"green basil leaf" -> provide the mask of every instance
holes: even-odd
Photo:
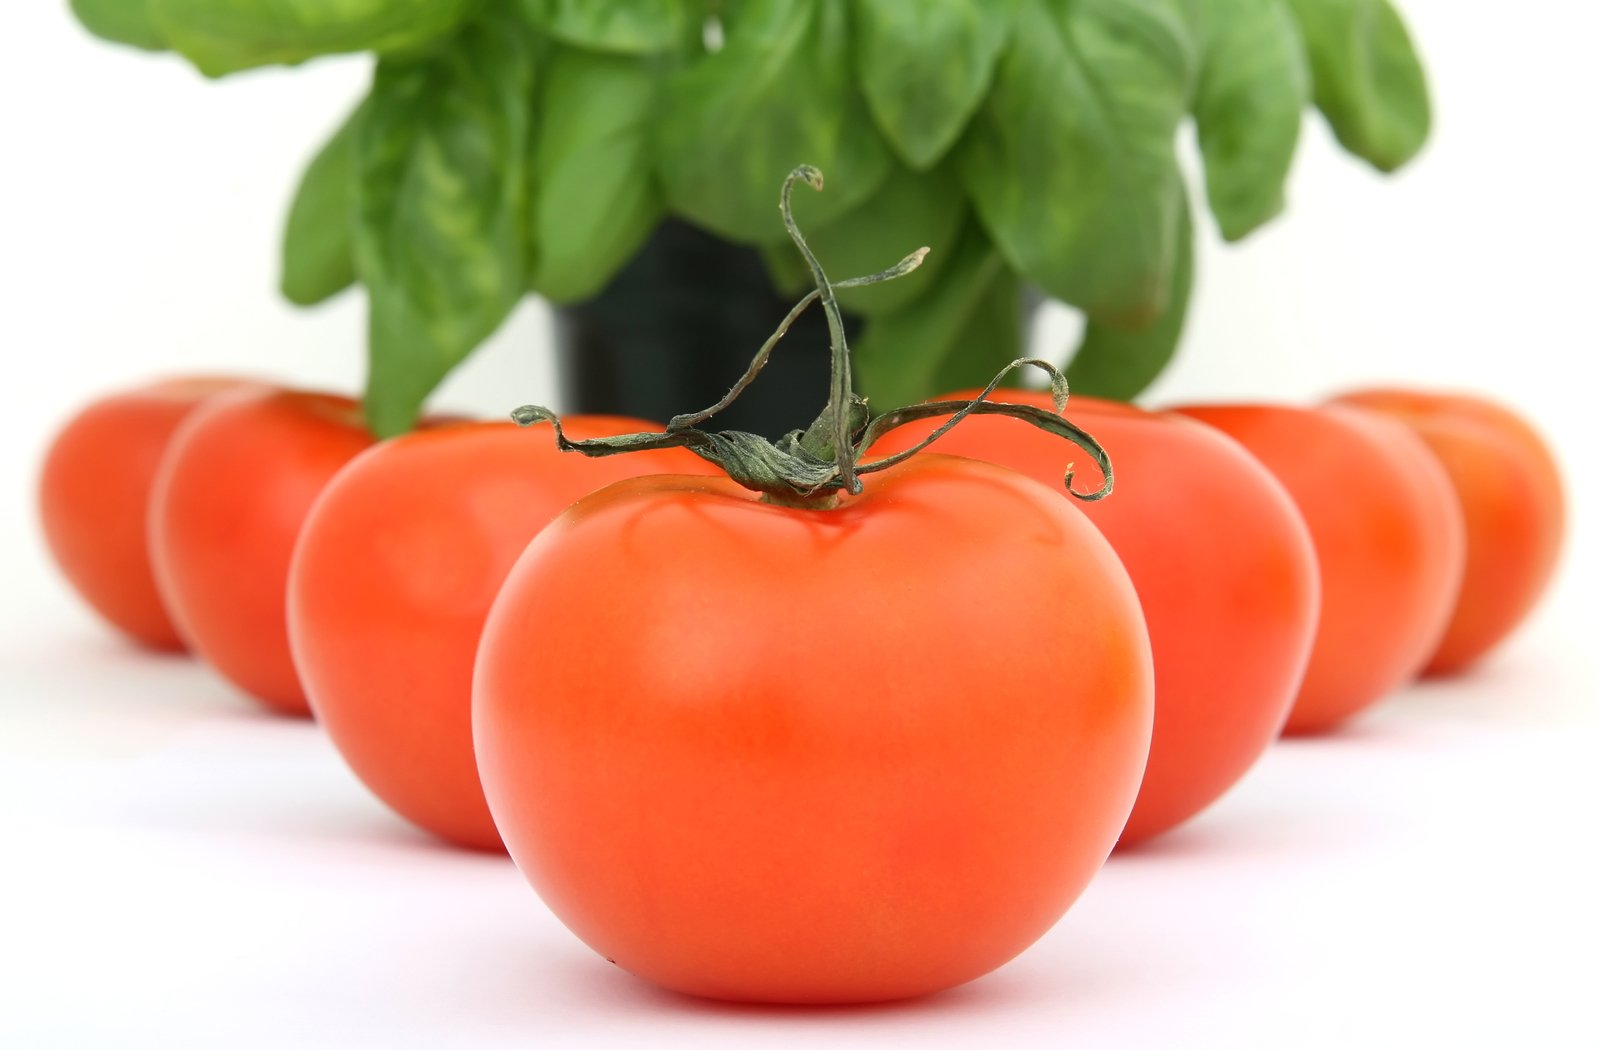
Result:
[[[168,42],[210,77],[269,64],[295,64],[321,55],[359,51],[387,52],[415,47],[450,33],[482,0],[148,0],[153,16]]]
[[[661,196],[652,174],[649,126],[660,77],[651,64],[637,59],[557,47],[545,66],[544,106],[536,137],[531,191],[534,253],[537,262],[532,283],[536,290],[555,302],[577,301],[595,295],[639,247],[664,214]]]
[[[1174,148],[1175,132],[1186,113],[1197,62],[1190,28],[1177,0],[1022,0],[1012,42],[999,63],[992,90],[956,151],[963,181],[992,238],[1014,268],[1052,294],[1096,315],[1137,323],[1155,315],[1166,299],[1174,260],[1181,189]]]
[[[78,21],[94,35],[103,39],[153,51],[167,50],[168,45],[164,35],[152,16],[148,0],[71,0],[71,8]]]
[[[907,276],[874,285],[837,290],[837,301],[846,309],[869,317],[895,312],[923,294],[934,282],[953,252],[967,208],[953,173],[946,165],[921,173],[899,166],[875,194],[833,223],[805,234],[808,243],[832,280],[869,275],[887,269],[923,245],[932,249],[919,268]],[[785,240],[761,249],[780,290],[802,294],[811,287],[811,274],[791,241]]]
[[[1344,147],[1385,173],[1399,168],[1418,153],[1430,132],[1431,110],[1425,75],[1408,33],[1397,11],[1385,0],[1290,0],[1308,47],[1313,76],[1315,101]]]
[[[722,236],[746,242],[777,241],[783,234],[776,193],[784,178],[801,163],[822,169],[829,189],[818,195],[803,187],[796,191],[796,210],[803,229],[820,228],[872,195],[891,171],[890,157],[851,81],[846,7],[835,0],[740,0],[721,50],[679,70],[668,82],[656,126],[655,151],[667,200],[675,212]]]
[[[1237,241],[1280,213],[1285,203],[1284,188],[1296,148],[1304,110],[1310,100],[1310,76],[1303,41],[1284,0],[1190,0],[1204,62],[1193,105],[1199,144],[1204,158],[1207,196],[1224,238]]]
[[[1019,310],[1015,278],[985,235],[979,223],[968,221],[945,269],[923,295],[899,312],[871,319],[853,351],[855,377],[862,392],[872,399],[874,412],[918,402],[957,387],[986,384],[1000,367],[1020,356],[1019,323],[986,332],[978,322],[991,321],[999,311],[991,300],[1007,296],[1011,310]]]
[[[280,287],[285,299],[302,306],[314,305],[342,291],[355,282],[353,231],[355,212],[353,161],[354,128],[361,112],[358,108],[323,146],[304,171],[289,211],[283,235]]]
[[[527,288],[524,239],[534,77],[533,39],[508,17],[490,17],[470,26],[446,47],[423,60],[386,59],[378,64],[374,85],[355,130],[356,270],[369,291],[369,372],[365,407],[370,425],[381,437],[401,432],[413,424],[423,400],[455,365],[498,327]]]
[[[857,78],[883,134],[905,162],[917,169],[929,168],[949,150],[987,92],[1000,51],[1008,39],[1013,5],[1007,0],[854,0],[854,50]]]
[[[1170,362],[1180,342],[1193,285],[1194,259],[1192,220],[1186,204],[1180,214],[1177,266],[1173,275],[1170,300],[1155,321],[1137,329],[1118,328],[1091,318],[1078,349],[1065,370],[1072,392],[1128,401],[1148,386]]]
[[[623,54],[643,54],[673,51],[698,38],[700,6],[687,0],[521,0],[532,23],[560,42],[582,49]]]

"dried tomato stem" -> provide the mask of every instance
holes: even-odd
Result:
[[[852,389],[849,349],[833,289],[866,285],[903,276],[919,266],[928,249],[922,247],[882,273],[831,283],[800,231],[791,211],[791,189],[797,181],[822,190],[822,172],[807,165],[795,169],[783,183],[780,202],[784,225],[811,272],[816,288],[800,299],[755,355],[746,371],[722,399],[705,410],[673,417],[665,431],[572,441],[566,437],[554,412],[539,406],[523,406],[511,414],[520,425],[551,422],[559,448],[596,458],[649,449],[683,447],[720,467],[731,479],[776,503],[825,511],[839,505],[841,494],[856,495],[862,491],[861,475],[888,469],[923,450],[972,413],[1006,415],[1057,434],[1088,452],[1102,471],[1103,483],[1096,491],[1080,492],[1072,487],[1073,469],[1069,464],[1064,475],[1067,491],[1081,500],[1097,500],[1110,493],[1114,478],[1109,458],[1096,440],[1061,415],[1068,397],[1065,377],[1047,362],[1024,358],[1011,363],[974,399],[907,406],[872,418],[866,404]],[[793,431],[773,442],[756,435],[734,431],[710,432],[698,428],[737,399],[759,375],[778,344],[800,312],[820,301],[830,330],[832,374],[828,401],[819,417],[805,431]],[[1044,369],[1051,377],[1055,411],[988,400],[1012,371],[1028,365]],[[909,450],[863,464],[862,459],[873,443],[895,427],[936,416],[948,416],[947,421]]]

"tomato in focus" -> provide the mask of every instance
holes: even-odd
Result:
[[[1044,933],[1079,895],[1111,849],[1131,807],[1147,754],[1153,702],[1148,638],[1132,587],[1108,543],[1071,502],[1010,470],[951,457],[923,456],[867,479],[865,492],[827,511],[778,505],[721,478],[650,477],[621,482],[582,499],[541,532],[517,563],[489,614],[475,668],[473,731],[484,791],[512,858],[552,910],[593,949],[630,972],[677,991],[721,999],[798,1003],[865,1002],[926,994],[970,980],[1004,963]]]
[[[683,449],[670,449],[594,460],[563,452],[543,433],[504,423],[464,423],[413,432],[368,448],[341,470],[318,498],[301,532],[290,569],[288,616],[293,658],[317,719],[361,781],[398,813],[441,838],[479,849],[503,849],[483,795],[471,745],[471,670],[487,610],[514,562],[541,527],[578,498],[613,481],[644,474],[708,472],[709,464]],[[640,419],[575,415],[563,421],[575,439],[659,429]]]
[[[156,478],[151,501],[150,550],[158,586],[181,635],[198,655],[239,688],[280,712],[306,716],[310,710],[290,657],[285,609],[290,554],[303,521],[318,492],[346,462],[373,443],[354,400],[330,395],[257,387],[217,395],[190,416],[174,436]]]
[[[106,396],[85,407],[55,436],[47,453],[40,477],[39,502],[42,530],[51,555],[73,588],[106,622],[136,643],[155,650],[182,651],[183,643],[159,595],[150,564],[147,533],[150,493],[158,465],[178,425],[204,400],[244,381],[230,378],[195,377],[158,382]]]
[[[1186,406],[1175,410],[1218,428],[1239,441],[1283,483],[1307,523],[1314,545],[1322,583],[1319,627],[1306,676],[1284,730],[1291,733],[1326,732],[1418,676],[1443,633],[1460,588],[1465,556],[1465,532],[1460,507],[1441,465],[1416,435],[1389,419],[1367,410],[1337,406],[1311,408],[1259,405]]]
[[[1527,617],[1549,584],[1559,557],[1565,530],[1565,499],[1559,469],[1547,444],[1527,422],[1509,410],[1486,399],[1462,394],[1435,394],[1403,390],[1362,390],[1334,399],[1334,404],[1351,404],[1385,413],[1416,432],[1441,462],[1462,505],[1466,534],[1464,580],[1449,625],[1426,667],[1427,674],[1447,674],[1469,667],[1500,643]]]
[[[1109,498],[1081,508],[1115,548],[1139,595],[1153,649],[1156,707],[1148,767],[1121,842],[1133,844],[1170,829],[1205,809],[1242,777],[1279,734],[1303,677],[1315,635],[1319,585],[1311,538],[1289,495],[1263,466],[1222,433],[1179,416],[1147,412],[1126,404],[1073,396],[1067,414],[1103,444],[1115,468],[1116,486]],[[939,439],[931,450],[1001,464],[1059,488],[1063,469],[1060,439],[1015,420],[989,415],[968,417]],[[891,454],[923,440],[937,420],[896,429],[872,449],[874,456]],[[1053,408],[1049,393],[1001,389],[992,400]],[[1080,471],[1084,485],[1098,485],[1099,471],[1091,463]],[[938,400],[974,398],[976,390],[952,394]]]

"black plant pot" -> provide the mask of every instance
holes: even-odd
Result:
[[[686,223],[669,219],[662,223],[637,254],[594,299],[556,310],[556,349],[563,408],[569,412],[627,414],[663,423],[672,416],[708,407],[724,396],[797,299],[778,293],[758,253],[752,248],[731,244]],[[757,382],[706,426],[711,429],[748,431],[773,438],[814,421],[827,400],[829,380],[829,338],[823,311],[813,306],[792,325]],[[845,315],[846,333],[852,339],[859,333],[860,319]]]

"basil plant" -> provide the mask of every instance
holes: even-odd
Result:
[[[308,165],[286,221],[282,290],[295,303],[313,304],[360,282],[370,295],[368,419],[381,436],[408,429],[429,392],[532,291],[560,304],[594,296],[668,214],[762,251],[778,287],[802,291],[806,277],[781,225],[775,190],[800,162],[825,171],[828,191],[805,200],[801,216],[818,256],[839,277],[876,272],[922,244],[934,248],[922,268],[904,280],[839,292],[840,301],[867,321],[857,352],[858,383],[879,403],[901,403],[982,381],[1021,351],[1018,294],[1027,283],[1082,310],[1088,326],[1068,373],[1077,390],[1132,397],[1167,365],[1179,341],[1193,278],[1191,203],[1174,154],[1179,125],[1192,118],[1204,162],[1204,198],[1224,237],[1237,241],[1279,214],[1304,112],[1313,103],[1347,151],[1388,172],[1420,150],[1431,122],[1426,82],[1405,27],[1389,0],[70,0],[79,20],[97,35],[147,49],[177,51],[207,76],[361,50],[377,55],[370,92]]]

